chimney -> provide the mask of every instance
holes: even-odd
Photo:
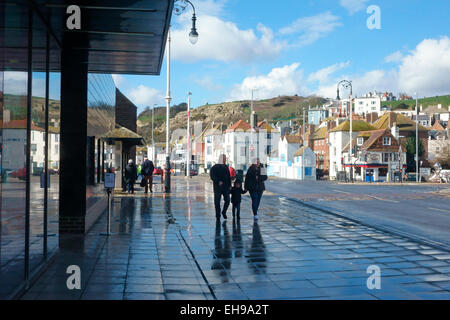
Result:
[[[315,129],[315,125],[311,124],[310,124],[308,128],[308,134],[311,135],[314,133]]]
[[[423,110],[423,105],[420,105],[420,112],[424,111]]]
[[[396,122],[394,122],[392,127],[391,129],[391,133],[397,141],[399,138],[399,127],[398,127]]]

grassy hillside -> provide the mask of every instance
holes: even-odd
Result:
[[[303,110],[311,106],[321,105],[327,101],[319,97],[280,96],[275,98],[262,100],[254,101],[253,106],[259,120],[266,120],[274,122],[280,120],[298,120],[301,124]],[[250,122],[250,109],[251,101],[245,100],[217,104],[205,105],[191,110],[191,121],[203,121],[203,126],[207,126],[213,123],[222,123],[228,125],[241,119]],[[186,105],[182,104],[171,108],[171,129],[186,128]],[[155,108],[155,141],[164,141],[165,137],[165,107]],[[151,136],[151,110],[146,110],[139,115],[138,120],[138,132],[148,140]]]
[[[441,104],[443,108],[448,108],[450,105],[450,95],[443,95],[445,96],[430,97],[428,98],[418,99],[418,106],[422,105],[424,110],[430,106],[435,106]],[[416,100],[415,99],[411,100],[407,100],[391,101],[383,102],[382,104],[390,107],[394,109],[415,109],[416,104]]]

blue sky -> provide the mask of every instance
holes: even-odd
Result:
[[[413,95],[417,90],[420,96],[450,94],[450,26],[448,15],[450,4],[449,0],[306,0],[302,1],[284,0],[275,1],[261,0],[192,0],[197,10],[199,39],[194,47],[188,40],[192,12],[190,8],[180,16],[172,15],[172,95],[174,104],[185,102],[187,92],[191,90],[193,107],[209,103],[249,99],[252,89],[256,89],[255,98],[260,99],[287,94],[334,96],[337,81],[345,78],[353,81],[355,94],[361,95],[370,90],[387,90],[397,94],[401,91]],[[142,110],[145,106],[163,105],[166,88],[166,61],[159,76],[138,76],[126,75],[114,76],[117,87]],[[366,20],[371,16],[366,11],[370,5],[378,5],[381,13],[381,29],[369,30]]]

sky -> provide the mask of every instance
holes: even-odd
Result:
[[[250,99],[252,89],[256,100],[283,95],[317,95],[329,98],[336,97],[336,84],[340,79],[352,80],[355,95],[360,96],[372,90],[408,93],[414,96],[416,91],[420,97],[450,94],[450,23],[448,17],[450,10],[450,1],[446,0],[280,0],[276,1],[260,0],[191,0],[196,8],[199,38],[196,45],[190,44],[188,36],[191,26],[192,11],[190,7],[181,15],[172,15],[172,30],[171,87],[172,105],[187,101],[187,92],[192,92],[192,107],[228,101]],[[166,61],[164,60],[160,76],[113,75],[117,87],[142,110],[147,106],[165,105],[166,85]],[[372,6],[379,8],[380,19],[373,20]],[[379,29],[368,28],[368,20],[379,23]]]

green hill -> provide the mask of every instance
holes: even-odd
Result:
[[[450,95],[443,95],[445,96],[440,96],[418,99],[418,106],[422,105],[424,110],[430,106],[435,106],[441,104],[444,108],[448,108],[450,105]],[[390,101],[382,102],[382,106],[383,105],[390,107],[394,110],[397,109],[407,109],[414,110],[416,105],[416,100],[414,99],[412,100],[406,100]]]

